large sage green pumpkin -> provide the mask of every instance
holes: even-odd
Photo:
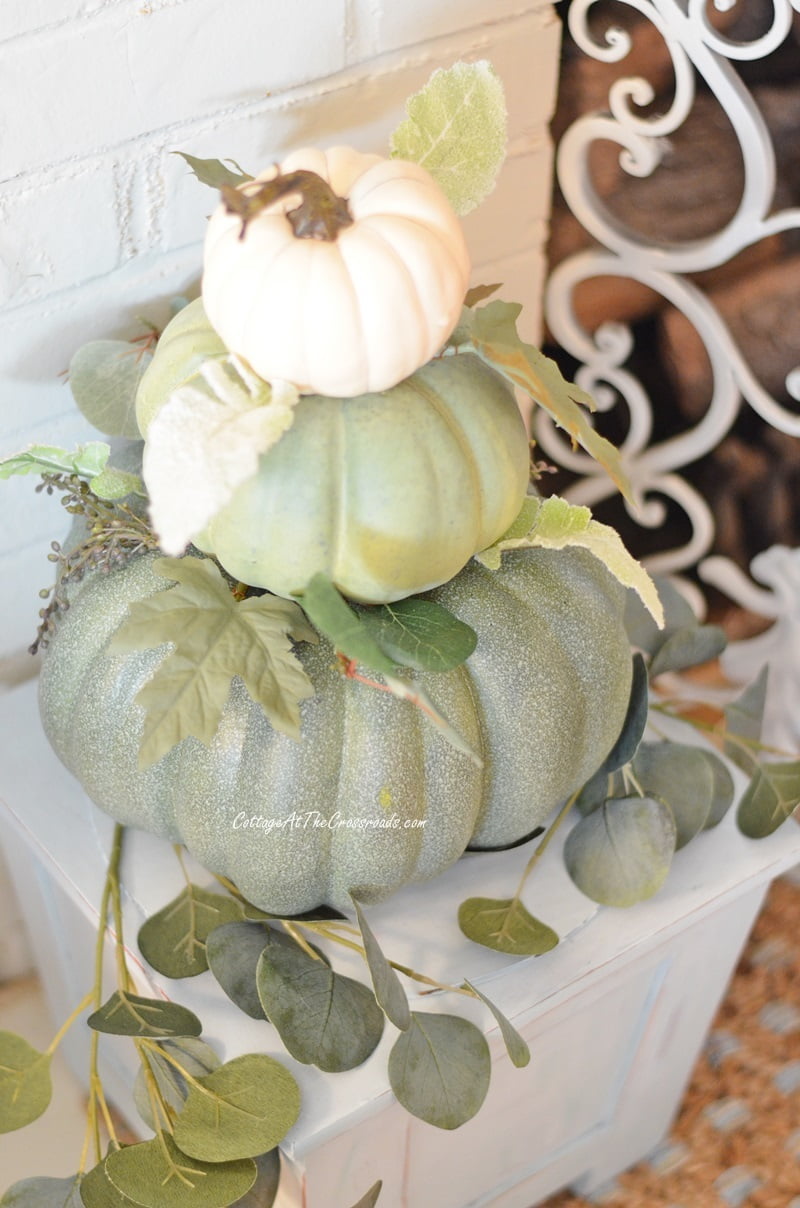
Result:
[[[240,487],[194,543],[216,557],[233,578],[287,597],[302,590],[316,572],[324,572],[346,596],[367,603],[387,602],[429,589],[451,579],[475,553],[493,543],[517,517],[530,477],[528,437],[513,396],[503,379],[470,353],[431,361],[392,389],[351,398],[305,395],[297,406],[293,426],[261,459],[258,473]],[[224,353],[197,301],[181,312],[166,329],[141,384],[136,410],[140,429],[148,440],[153,418],[175,388],[198,368],[204,356]]]
[[[111,656],[105,649],[131,603],[164,588],[148,554],[107,575],[90,574],[72,591],[72,601],[44,655],[40,711],[54,750],[99,806],[122,822],[183,843],[206,867],[233,880],[254,904],[272,913],[294,913],[325,903],[346,908],[351,887],[379,900],[403,885],[439,874],[469,846],[503,846],[529,833],[596,770],[621,730],[629,693],[632,660],[622,622],[623,590],[585,550],[508,553],[499,572],[473,563],[433,595],[478,632],[478,647],[465,665],[451,672],[418,676],[429,696],[485,761],[482,769],[452,748],[412,705],[342,676],[328,643],[297,647],[316,694],[302,705],[302,742],[276,733],[236,679],[218,731],[209,747],[187,738],[155,765],[140,772],[137,760],[144,713],[133,700],[169,648]]]

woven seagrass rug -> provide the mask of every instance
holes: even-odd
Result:
[[[620,1176],[586,1200],[565,1192],[549,1199],[541,1208],[576,1208],[600,1204],[613,1208],[800,1208],[800,869],[774,883],[694,1072],[679,1115],[668,1138],[638,1166]]]

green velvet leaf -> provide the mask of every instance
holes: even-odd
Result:
[[[374,1208],[378,1201],[382,1188],[382,1180],[378,1180],[357,1203],[352,1206],[352,1208]]]
[[[440,604],[417,597],[411,597],[394,603],[364,610],[360,615],[362,621],[384,652],[398,664],[417,670],[443,672],[451,670],[465,662],[473,652],[477,643],[477,635],[471,627],[462,622]]]
[[[737,822],[740,829],[747,837],[757,839],[769,836],[790,817],[800,803],[800,760],[763,763],[757,769],[739,803],[737,811]]]
[[[461,903],[458,913],[459,928],[469,939],[491,949],[517,956],[541,955],[555,947],[559,941],[557,932],[530,914],[518,898],[498,899],[475,897]]]
[[[407,117],[390,137],[391,156],[419,163],[432,174],[458,215],[464,215],[476,207],[494,187],[497,175],[504,161],[507,136],[507,118],[503,85],[489,62],[469,63],[459,62],[447,69],[437,69],[424,88],[406,102]]]
[[[593,900],[605,905],[625,907],[650,897],[662,886],[668,874],[675,847],[677,829],[671,810],[663,802],[644,797],[611,799],[594,812],[580,820],[567,837],[564,850],[565,863],[570,876],[581,891]]]
[[[508,531],[491,546],[477,554],[476,558],[490,569],[499,569],[501,554],[507,550],[542,548],[559,550],[570,547],[584,548],[601,561],[617,580],[637,593],[658,624],[663,624],[663,611],[655,585],[643,567],[628,552],[616,530],[593,519],[588,507],[572,504],[556,495],[546,499],[530,496],[524,500],[520,513]]]
[[[256,1181],[250,1191],[245,1194],[241,1199],[236,1200],[232,1208],[272,1208],[278,1194],[280,1178],[280,1161],[279,1152],[277,1148],[255,1158],[257,1173]]]
[[[241,920],[243,916],[242,906],[230,896],[210,891],[190,883],[179,895],[163,908],[146,920],[138,933],[138,943],[143,956],[159,973],[172,978],[194,977],[208,969],[206,942],[211,932],[223,924]]]
[[[0,1208],[84,1208],[80,1193],[81,1175],[75,1175],[66,1178],[34,1177],[17,1182],[7,1190],[0,1200]]]
[[[71,452],[55,446],[32,445],[23,451],[0,460],[0,479],[6,479],[16,475],[39,474],[57,474],[74,475],[91,481],[104,470],[110,454],[110,447],[104,442],[93,441],[78,446]]]
[[[154,1038],[199,1036],[202,1030],[202,1023],[192,1011],[178,1004],[142,996],[125,991],[116,990],[102,1007],[89,1016],[87,1024],[96,1031],[116,1035]]]
[[[108,649],[111,653],[153,648],[168,642],[173,648],[135,698],[146,714],[139,760],[141,769],[151,766],[186,737],[193,736],[208,745],[214,737],[235,676],[240,676],[253,700],[262,706],[273,728],[296,739],[300,737],[300,702],[313,694],[313,687],[293,651],[292,640],[317,640],[296,604],[269,594],[237,601],[215,563],[208,558],[160,559],[153,564],[158,573],[176,584],[130,606],[128,616],[111,639]]]
[[[227,167],[226,162],[213,158],[199,158],[184,152],[178,151],[173,153],[184,159],[198,180],[202,183],[218,190],[224,185],[235,187],[255,178],[248,174],[231,158],[226,161],[234,167]]]
[[[227,1062],[211,1073],[189,1083],[186,1101],[174,1124],[173,1134],[175,1142],[182,1152],[205,1161],[222,1162],[257,1156],[276,1147],[296,1121],[300,1111],[300,1090],[293,1076],[285,1066],[267,1054],[246,1054]]]
[[[522,306],[497,300],[470,312],[469,337],[462,347],[463,351],[472,350],[487,364],[505,377],[513,386],[521,389],[548,413],[556,424],[567,432],[573,442],[581,445],[606,471],[626,498],[631,498],[629,485],[618,450],[594,429],[584,408],[595,409],[590,396],[576,385],[566,381],[557,365],[534,346],[523,342],[517,333],[516,322]]]
[[[157,1047],[148,1046],[145,1058],[163,1099],[171,1110],[177,1113],[182,1107],[188,1092],[187,1076],[198,1078],[210,1073],[219,1068],[221,1062],[215,1051],[202,1040],[192,1037],[178,1039],[167,1039],[160,1041]],[[155,1132],[156,1128],[144,1068],[139,1067],[133,1089],[134,1101],[138,1112],[145,1124]]]
[[[509,1056],[515,1068],[524,1068],[530,1063],[530,1048],[521,1035],[508,1019],[491,1000],[487,997],[471,982],[465,981],[465,985],[475,993],[491,1012],[498,1024]]]
[[[398,1100],[411,1114],[437,1127],[448,1130],[457,1128],[476,1115],[484,1100],[490,1083],[491,1062],[488,1044],[476,1025],[460,1017],[441,1014],[422,1014],[413,1012],[411,1028],[400,1034],[391,1051],[388,1064],[389,1081]]]
[[[136,419],[136,397],[141,379],[152,360],[152,354],[127,341],[115,340],[99,340],[83,345],[73,356],[69,366],[69,383],[77,406],[87,420],[100,431],[111,436],[120,436],[130,439],[140,439],[140,433]]]
[[[308,956],[301,948],[275,945],[260,957],[257,975],[259,992],[265,1010],[290,1054],[302,1063],[315,1065],[327,1072],[337,1072],[354,1068],[363,1063],[375,1049],[383,1033],[384,1017],[372,992],[362,983],[336,973],[324,961]]]
[[[739,767],[748,774],[752,774],[758,763],[758,748],[761,738],[768,680],[768,667],[765,666],[753,682],[747,686],[737,699],[726,706],[724,712],[728,736],[725,742],[725,754]]]
[[[122,499],[132,494],[145,495],[144,485],[139,475],[107,466],[101,473],[90,479],[89,486],[93,493],[99,498],[106,500],[113,500]]]
[[[7,1133],[26,1126],[41,1116],[49,1105],[52,1092],[50,1071],[51,1059],[49,1054],[40,1052],[31,1046],[23,1037],[8,1031],[0,1031],[0,1133]]]
[[[253,1186],[256,1176],[256,1165],[250,1158],[216,1164],[191,1158],[181,1152],[167,1133],[158,1138],[121,1149],[109,1155],[103,1163],[106,1175],[112,1186],[145,1208],[226,1208],[243,1195]]]
[[[169,555],[180,555],[231,499],[240,486],[256,475],[261,456],[277,443],[292,424],[300,393],[291,382],[274,380],[271,384],[256,376],[243,361],[232,355],[208,357],[193,374],[178,384],[148,422],[143,468],[150,501],[150,515],[162,549]]]
[[[676,849],[680,849],[705,827],[710,814],[715,784],[713,770],[703,751],[697,747],[674,742],[641,743],[631,766],[637,783],[646,795],[664,802],[670,807],[676,824]]]
[[[330,579],[319,571],[312,578],[304,590],[301,599],[302,607],[313,624],[343,656],[373,670],[392,673],[397,669],[395,661],[386,654],[358,615],[345,601]]]
[[[365,954],[377,1001],[389,1020],[401,1031],[410,1027],[411,1015],[405,991],[396,973],[384,955],[356,897],[351,894],[358,922],[364,943]]]

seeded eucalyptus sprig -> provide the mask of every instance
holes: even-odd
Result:
[[[158,548],[158,542],[147,521],[133,507],[121,500],[105,500],[96,495],[84,479],[74,474],[44,474],[36,490],[50,495],[61,491],[61,503],[69,514],[84,517],[86,531],[76,544],[65,551],[58,541],[53,541],[48,559],[58,565],[57,583],[40,591],[40,598],[50,600],[39,612],[41,620],[36,637],[29,649],[32,654],[46,645],[55,628],[57,616],[70,607],[66,588],[82,579],[88,570],[109,571],[120,567],[135,556]]]

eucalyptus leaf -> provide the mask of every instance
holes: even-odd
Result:
[[[327,1072],[337,1072],[354,1068],[364,1062],[376,1048],[383,1032],[384,1018],[372,992],[360,982],[336,973],[321,960],[310,957],[298,945],[293,948],[275,945],[260,957],[257,975],[258,989],[265,1010],[290,1054],[303,1064],[313,1064]]]
[[[717,825],[724,817],[732,804],[735,797],[735,785],[730,771],[721,759],[711,751],[703,751],[704,756],[711,770],[713,781],[712,802],[708,817],[705,824],[705,829],[710,829]]]
[[[464,984],[487,1006],[497,1022],[510,1059],[516,1068],[524,1068],[529,1064],[531,1055],[529,1047],[518,1031],[493,1002],[480,991],[477,987],[467,980]]]
[[[218,190],[224,185],[235,187],[255,178],[248,174],[233,160],[228,158],[227,163],[234,166],[229,168],[224,161],[213,158],[199,158],[184,152],[178,151],[173,153],[184,159],[198,180],[202,183]]]
[[[330,579],[320,571],[313,576],[304,590],[301,599],[303,609],[316,629],[326,637],[336,649],[347,658],[379,672],[395,672],[396,662],[386,654],[358,615],[345,601]]]
[[[559,943],[559,937],[554,930],[530,914],[519,898],[501,899],[474,897],[461,902],[458,913],[458,921],[461,931],[471,940],[491,949],[517,956],[536,956],[551,950]]]
[[[388,1064],[389,1081],[398,1100],[411,1114],[437,1127],[450,1130],[457,1128],[476,1115],[484,1100],[490,1083],[491,1061],[488,1045],[482,1033],[471,1022],[456,1016],[413,1012],[411,1027],[400,1034],[391,1051]]]
[[[624,781],[619,771],[609,774],[601,767],[582,788],[575,801],[575,805],[579,812],[585,816],[592,813],[611,798],[625,795]]]
[[[405,991],[396,973],[384,955],[368,923],[357,898],[351,893],[358,922],[364,943],[365,954],[377,1001],[389,1020],[401,1031],[408,1029],[411,1022],[411,1015]]]
[[[257,971],[259,958],[266,950],[282,945],[296,950],[297,942],[282,931],[255,921],[231,922],[215,929],[207,940],[207,955],[211,972],[227,995],[238,1007],[252,1018],[261,1019],[267,1018],[258,994]],[[309,947],[328,965],[328,958],[312,943]]]
[[[293,1076],[285,1066],[267,1054],[246,1054],[227,1062],[211,1073],[189,1083],[186,1101],[173,1125],[173,1137],[180,1150],[190,1156],[213,1162],[224,1162],[261,1155],[277,1146],[297,1120],[300,1108],[300,1090]]]
[[[107,648],[113,653],[153,648],[164,642],[174,647],[134,698],[146,714],[139,756],[140,768],[148,768],[189,735],[208,745],[214,737],[235,676],[240,676],[253,700],[262,706],[272,727],[293,738],[300,739],[300,702],[313,695],[313,686],[293,651],[292,640],[317,641],[298,605],[270,594],[237,601],[213,560],[208,558],[158,559],[153,565],[156,572],[175,585],[130,605],[127,619],[118,627]]]
[[[77,406],[86,419],[96,428],[107,435],[139,439],[140,433],[136,418],[136,397],[142,377],[152,361],[152,354],[127,341],[113,340],[92,341],[79,348],[73,356],[69,366],[69,383]]]
[[[564,850],[565,863],[569,874],[579,889],[590,898],[604,905],[625,907],[650,897],[662,886],[668,874],[675,847],[677,829],[671,810],[663,802],[644,797],[611,799],[590,815],[581,819],[567,837]]]
[[[80,1185],[80,1203],[85,1208],[130,1208],[138,1202],[124,1194],[109,1180],[104,1161],[85,1174]]]
[[[473,652],[477,643],[477,636],[471,628],[438,603],[417,597],[412,597],[393,603],[363,610],[361,620],[383,651],[399,664],[416,670],[443,672],[451,670],[465,662]]]
[[[720,627],[713,625],[695,625],[669,633],[653,657],[650,667],[651,678],[670,671],[675,672],[707,662],[716,657],[724,650],[727,643],[726,635]]]
[[[188,1037],[180,1039],[166,1039],[159,1042],[157,1046],[148,1046],[145,1059],[158,1086],[161,1096],[171,1110],[177,1113],[182,1107],[188,1092],[187,1077],[202,1077],[220,1067],[220,1059],[210,1046],[198,1038]],[[157,1128],[153,1115],[144,1068],[140,1068],[134,1081],[133,1096],[137,1110],[144,1123],[155,1132]]]
[[[534,346],[523,342],[517,333],[516,322],[522,306],[495,300],[469,313],[469,331],[465,333],[462,319],[461,334],[468,335],[459,351],[473,351],[515,387],[520,388],[548,413],[556,424],[567,432],[572,441],[581,445],[606,471],[626,498],[631,499],[630,487],[618,450],[594,429],[584,408],[595,409],[590,396],[576,385],[565,381],[556,363]]]
[[[584,548],[600,561],[619,582],[637,593],[658,625],[663,625],[663,609],[654,584],[645,570],[628,552],[616,530],[593,519],[590,511],[586,506],[572,504],[556,495],[545,499],[529,496],[524,500],[520,513],[508,531],[491,546],[477,554],[476,558],[490,569],[498,569],[502,553],[508,550],[543,548],[559,550],[571,547]]]
[[[382,1180],[378,1180],[358,1202],[351,1207],[354,1208],[374,1208],[378,1201],[382,1188]]]
[[[202,1023],[192,1011],[178,1004],[142,996],[117,989],[102,1007],[89,1016],[86,1024],[96,1031],[109,1034],[148,1038],[199,1036],[202,1030]]]
[[[110,455],[110,447],[104,442],[93,441],[77,446],[73,452],[54,446],[32,445],[23,451],[0,460],[0,480],[17,475],[40,474],[57,474],[74,475],[91,481],[103,471]]]
[[[52,1090],[50,1071],[51,1059],[50,1054],[39,1052],[22,1037],[10,1031],[0,1031],[0,1133],[6,1133],[24,1127],[40,1117],[49,1106]]]
[[[725,742],[724,752],[734,763],[748,774],[752,774],[758,762],[757,751],[761,738],[768,680],[768,666],[765,665],[752,683],[748,685],[737,699],[729,704],[724,711],[728,736]]]
[[[600,774],[607,775],[616,771],[632,760],[641,742],[647,724],[649,709],[649,689],[647,669],[643,657],[639,653],[633,655],[631,692],[624,722],[619,736],[600,769]]]
[[[280,1161],[279,1150],[275,1148],[264,1154],[260,1155],[254,1159],[257,1170],[256,1182],[251,1189],[240,1199],[236,1200],[232,1208],[272,1208],[278,1194],[280,1178]]]
[[[6,1191],[0,1200],[0,1208],[84,1208],[80,1190],[82,1176],[78,1174],[67,1178],[33,1177],[16,1183]]]
[[[737,811],[737,821],[739,828],[748,838],[759,839],[769,836],[790,817],[800,803],[800,759],[795,761],[762,763],[753,776],[739,803]]]
[[[211,932],[222,924],[242,920],[242,906],[230,896],[209,891],[194,884],[190,884],[166,906],[146,920],[138,933],[138,943],[143,956],[154,969],[166,976],[173,978],[193,977],[208,969],[206,942]]]
[[[638,784],[646,795],[663,801],[670,807],[676,823],[676,849],[680,849],[705,827],[710,814],[715,786],[714,771],[704,752],[699,747],[673,742],[641,743],[633,761],[632,768]]]
[[[624,621],[631,645],[653,656],[672,631],[698,625],[697,617],[683,594],[665,577],[653,576],[664,613],[664,628],[660,629],[638,596],[631,592],[627,593]]]
[[[269,929],[259,922],[235,921],[219,926],[209,935],[206,946],[208,964],[215,979],[234,1004],[250,1017],[256,1019],[266,1019],[266,1015],[257,991],[256,974],[259,959],[269,942]]]
[[[429,171],[444,192],[457,214],[465,215],[477,206],[494,187],[497,175],[504,161],[507,136],[505,99],[502,83],[489,62],[459,62],[447,69],[437,69],[424,88],[406,102],[407,117],[390,137],[391,156],[421,164]]]
[[[256,1165],[250,1158],[222,1163],[210,1163],[191,1158],[181,1152],[167,1133],[158,1138],[123,1148],[109,1155],[104,1162],[105,1173],[112,1186],[145,1208],[226,1208],[253,1187],[256,1176]]]

